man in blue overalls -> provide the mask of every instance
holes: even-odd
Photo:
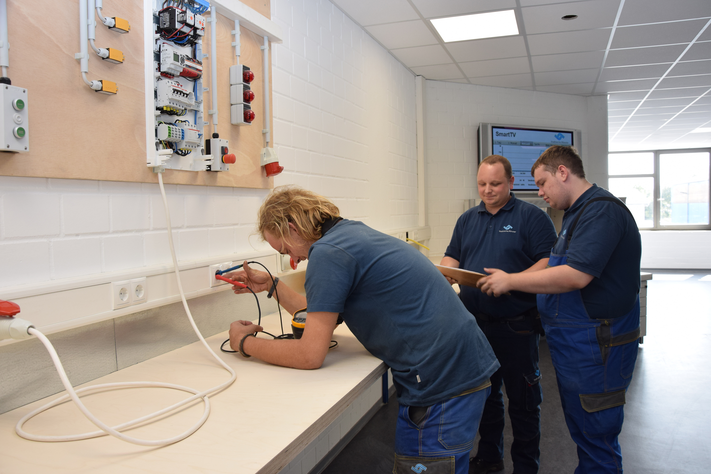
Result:
[[[497,269],[485,269],[490,275],[479,282],[480,289],[487,294],[497,296],[515,290],[538,294],[538,305],[556,373],[565,418],[572,438],[578,446],[579,465],[575,473],[622,473],[622,460],[618,436],[621,430],[626,391],[630,384],[637,356],[639,333],[639,305],[641,238],[634,219],[624,204],[608,192],[586,180],[581,159],[573,147],[553,146],[546,150],[531,168],[541,197],[553,208],[565,210],[562,229],[550,256],[548,268],[535,272],[509,274]]]

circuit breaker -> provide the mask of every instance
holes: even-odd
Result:
[[[202,0],[163,1],[155,0],[153,20],[154,28],[153,60],[156,152],[167,153],[169,157],[163,164],[164,168],[191,171],[201,171],[209,169],[211,162],[210,157],[205,155],[203,129],[206,124],[204,117],[203,86],[202,82],[203,62],[202,40],[205,34],[206,18],[202,15],[209,9],[209,2]]]
[[[28,109],[28,93],[26,89],[6,84],[0,84],[0,106],[2,109],[0,113],[0,151],[25,153],[29,151],[29,132]]]

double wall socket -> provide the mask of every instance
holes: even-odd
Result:
[[[233,266],[233,262],[222,262],[224,263],[209,265],[209,284],[210,288],[226,285],[228,285],[228,283],[221,280],[216,279],[215,275],[218,270],[225,270]]]
[[[133,305],[144,303],[147,301],[146,277],[143,277],[121,281],[112,283],[112,295],[113,309],[118,309]]]

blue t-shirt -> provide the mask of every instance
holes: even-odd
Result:
[[[568,247],[567,262],[570,267],[595,277],[581,292],[584,305],[590,318],[601,319],[620,317],[628,313],[635,304],[640,286],[641,237],[634,218],[624,207],[610,201],[599,201],[590,204],[584,211],[573,232],[573,236]],[[560,236],[552,252],[561,255],[565,253],[566,237],[573,222],[587,201],[597,197],[615,197],[600,186],[594,185],[579,197],[571,207],[565,211]]]
[[[308,312],[338,312],[351,331],[370,353],[382,360],[390,367],[400,403],[415,406],[427,406],[443,401],[486,382],[500,365],[475,320],[462,304],[444,277],[428,259],[406,243],[370,228],[361,222],[342,220],[311,246],[305,280]]]
[[[541,259],[549,256],[556,237],[555,228],[549,216],[542,210],[532,204],[517,199],[512,193],[509,201],[494,215],[488,212],[483,202],[478,206],[467,210],[458,220],[445,255],[459,261],[459,267],[467,270],[484,273],[484,268],[497,268],[512,274],[523,271]],[[513,318],[536,307],[536,295],[516,291],[500,297],[487,296],[478,289],[462,285],[460,289],[460,297],[467,308],[473,314],[484,314],[493,318]]]

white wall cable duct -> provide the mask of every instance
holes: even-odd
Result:
[[[182,286],[172,234],[172,229],[167,199],[162,178],[162,173],[158,173],[159,184],[165,210],[169,244],[179,291],[184,308],[195,333],[204,346],[217,362],[221,366],[231,374],[228,381],[202,392],[182,385],[154,382],[136,382],[103,384],[86,387],[75,391],[70,383],[57,354],[50,342],[40,331],[30,326],[27,332],[37,337],[46,347],[68,394],[58,398],[26,415],[16,424],[16,433],[27,440],[50,442],[76,441],[110,435],[127,442],[144,446],[163,446],[175,443],[184,439],[196,432],[207,420],[210,410],[210,404],[208,396],[219,392],[230,386],[236,379],[236,372],[217,356],[209,346],[200,332],[189,309]],[[189,392],[195,394],[182,401],[156,412],[113,427],[108,426],[99,420],[84,406],[79,397],[79,393],[91,393],[130,388],[141,388],[144,387],[165,388]],[[100,431],[64,436],[44,436],[29,434],[23,428],[25,423],[38,414],[65,402],[71,399],[88,419],[100,429]],[[171,438],[158,440],[146,440],[125,435],[122,431],[158,418],[200,400],[204,401],[205,409],[201,418],[190,428],[184,432]]]
[[[8,77],[9,57],[8,23],[7,12],[7,5],[6,0],[0,0],[0,66],[2,69],[2,77]]]
[[[80,63],[80,68],[84,82],[90,87],[92,87],[92,82],[87,79],[86,74],[88,71],[88,51],[87,44],[88,40],[87,11],[88,11],[87,0],[79,0],[80,12],[80,22],[79,26],[80,30],[80,53],[76,56]]]
[[[213,133],[217,133],[218,117],[217,92],[217,41],[217,14],[215,5],[210,5],[211,19],[210,18],[211,25],[211,42],[210,40],[211,52],[210,57],[211,69],[210,73],[211,79],[211,102],[212,110],[209,112],[212,117]]]
[[[264,128],[263,132],[265,137],[265,148],[269,148],[270,140],[270,114],[269,91],[270,91],[269,84],[269,77],[268,73],[269,69],[269,37],[264,35],[263,58],[263,69],[264,91]]]

